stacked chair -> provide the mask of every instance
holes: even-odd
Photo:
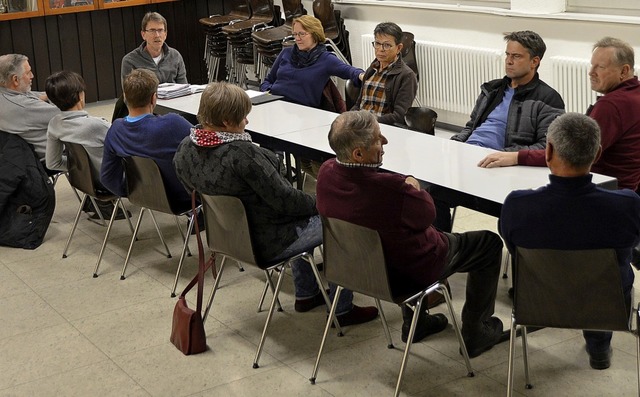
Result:
[[[260,82],[264,80],[278,55],[281,51],[283,47],[283,41],[291,36],[292,22],[295,17],[308,14],[300,0],[283,0],[282,2],[285,15],[285,24],[278,27],[268,26],[253,32],[252,37],[255,53],[256,51],[256,74]]]
[[[251,9],[248,0],[233,0],[231,7],[231,12],[226,15],[213,15],[206,18],[201,18],[199,21],[203,28],[206,36],[205,43],[204,59],[207,66],[208,77],[208,81],[212,82],[219,79],[220,65],[224,65],[226,61],[227,49],[227,40],[226,35],[222,32],[222,28],[232,23],[248,20],[251,16]]]
[[[254,57],[252,33],[259,28],[269,26],[277,26],[280,22],[280,16],[276,11],[272,0],[249,0],[249,4],[251,11],[251,16],[249,19],[224,26],[222,29],[227,38],[227,54],[226,63],[228,78],[229,82],[240,86],[246,88],[246,81],[247,65],[252,65],[256,64]]]
[[[343,55],[338,58],[343,58],[347,63],[351,64],[352,62],[349,43],[349,33],[346,29],[344,23],[344,19],[342,18],[339,10],[335,10],[331,0],[314,0],[313,5],[313,12],[315,17],[321,21],[324,29],[325,35],[329,42],[328,46],[334,51],[338,51]]]

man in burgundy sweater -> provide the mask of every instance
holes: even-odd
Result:
[[[637,191],[640,184],[640,115],[640,83],[634,75],[634,50],[629,44],[621,40],[610,37],[606,37],[595,43],[592,54],[590,76],[591,89],[603,95],[598,97],[596,103],[587,110],[587,114],[597,122],[601,130],[602,155],[591,167],[592,172],[599,173],[617,178],[619,188],[625,188]],[[481,160],[478,166],[488,168],[517,165],[546,166],[544,150],[522,150],[514,153],[503,152],[493,153]]]
[[[381,133],[376,117],[367,111],[353,111],[340,114],[333,123],[329,135],[329,142],[338,157],[323,163],[317,181],[317,207],[320,215],[343,220],[376,230],[380,236],[388,268],[391,286],[395,293],[414,292],[456,272],[468,272],[466,300],[462,313],[462,332],[470,357],[476,357],[499,341],[503,330],[503,323],[493,316],[502,249],[502,242],[497,234],[487,231],[448,234],[438,231],[431,225],[435,218],[435,209],[432,197],[419,187],[418,181],[413,177],[379,171],[387,140]],[[421,312],[414,342],[445,328],[447,321],[443,314],[430,315]],[[413,313],[408,307],[403,307],[402,341],[406,341]]]

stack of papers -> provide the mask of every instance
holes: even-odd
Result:
[[[205,87],[206,89],[207,84],[197,85],[192,84],[191,86],[190,84],[190,90],[192,94],[198,93],[204,91]]]
[[[191,94],[190,84],[163,83],[158,86],[157,94],[159,99],[170,99]]]

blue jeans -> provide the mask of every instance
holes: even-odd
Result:
[[[303,252],[308,252],[313,255],[313,249],[322,244],[322,224],[319,216],[315,216],[310,218],[309,222],[305,228],[297,228],[298,239],[285,249],[276,257],[270,261],[284,260]],[[291,263],[296,299],[304,299],[313,297],[320,293],[315,277],[309,263],[302,258],[298,258]],[[341,294],[338,303],[336,313],[338,315],[344,314],[350,311],[353,307],[352,303],[353,295],[352,291],[344,289]],[[336,290],[336,286],[330,282],[330,298],[333,302]]]

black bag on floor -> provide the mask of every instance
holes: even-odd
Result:
[[[29,249],[34,249],[41,245],[52,218],[55,207],[55,192],[52,182],[39,159],[31,146],[19,136],[0,131],[0,245]]]

